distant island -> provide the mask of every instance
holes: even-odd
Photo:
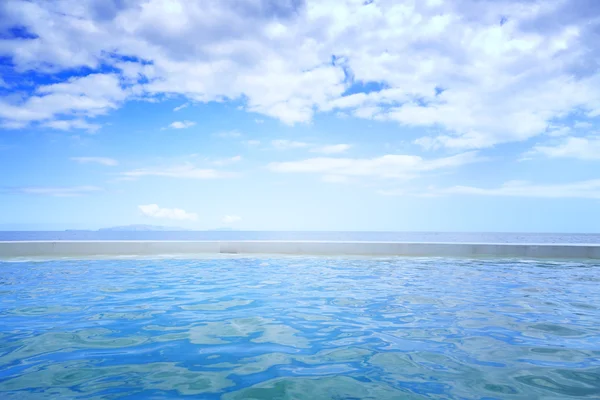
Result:
[[[98,231],[125,231],[129,232],[150,231],[186,231],[190,230],[178,227],[163,226],[151,225],[145,225],[139,224],[137,225],[130,225],[111,227],[98,229]]]

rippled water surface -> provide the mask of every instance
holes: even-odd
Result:
[[[266,399],[533,399],[600,398],[600,264],[500,261],[466,261],[441,259],[222,258],[187,260],[70,260],[35,262],[0,262],[0,398],[141,398]]]

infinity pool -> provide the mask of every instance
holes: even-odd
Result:
[[[32,262],[0,262],[0,398],[80,398],[84,399],[145,398],[260,399],[533,399],[600,398],[600,264],[432,259],[253,258],[233,257],[210,259],[98,260],[71,260]]]

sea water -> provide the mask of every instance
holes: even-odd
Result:
[[[95,399],[195,398],[212,399],[543,399],[600,398],[600,265],[595,263],[393,258],[220,257],[201,259],[66,260],[31,262],[0,262],[0,399],[68,398]]]
[[[479,243],[556,244],[600,244],[600,234],[594,233],[514,233],[492,232],[344,232],[322,231],[317,232],[303,231],[132,231],[0,231],[0,241],[60,240],[186,240],[223,241],[252,240],[281,240],[292,241],[296,240],[315,241],[373,241],[396,242]]]

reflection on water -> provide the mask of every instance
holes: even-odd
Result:
[[[600,264],[500,261],[466,261],[437,259],[233,258],[210,260],[103,260],[0,263],[0,398],[172,398],[185,397],[209,399],[407,399],[416,398],[463,399],[600,398]]]

